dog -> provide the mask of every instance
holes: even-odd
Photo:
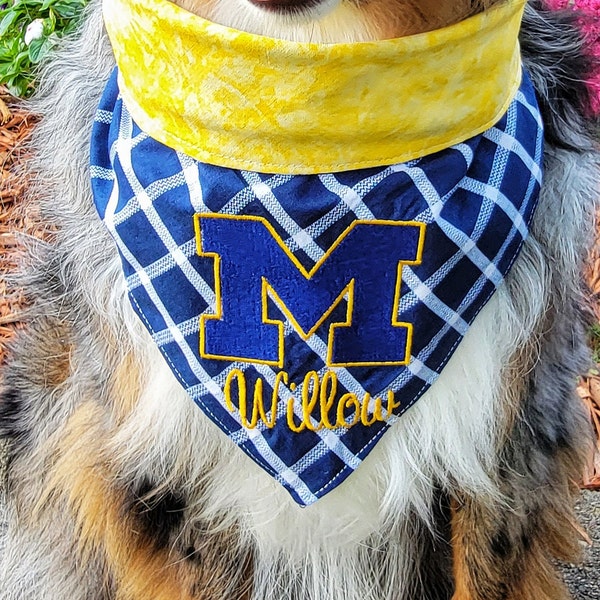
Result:
[[[40,72],[39,90],[30,107],[43,117],[31,141],[35,155],[28,166],[33,178],[29,198],[48,227],[45,241],[28,241],[28,254],[17,277],[32,304],[25,311],[26,328],[18,332],[3,372],[0,431],[10,450],[5,484],[5,526],[0,536],[0,598],[3,600],[560,600],[568,597],[554,560],[571,560],[578,553],[578,533],[572,511],[577,475],[584,468],[591,443],[591,429],[584,409],[573,393],[576,376],[588,368],[589,356],[584,341],[588,321],[580,270],[591,239],[600,176],[600,154],[584,110],[588,65],[582,40],[572,16],[548,11],[536,0],[525,6],[519,41],[522,62],[535,88],[544,126],[543,182],[528,232],[515,261],[476,315],[439,376],[406,413],[395,420],[361,464],[336,488],[305,502],[227,439],[210,418],[193,403],[130,302],[116,244],[95,208],[89,178],[91,129],[106,125],[96,111],[116,61],[101,19],[101,3],[91,0],[78,35],[64,42]],[[174,9],[263,39],[317,46],[358,43],[365,48],[384,40],[407,39],[406,44],[502,9],[503,1],[437,0],[182,0]],[[395,396],[384,397],[375,412],[356,410],[356,421],[392,417]],[[242,412],[242,373],[227,379],[237,392],[231,392],[229,412],[239,420]],[[211,215],[198,218],[197,253],[209,255],[207,233]],[[331,431],[349,426],[350,393],[337,422],[327,429],[325,409],[321,406],[321,427]],[[305,413],[289,416],[292,427],[319,429]],[[380,80],[390,97],[400,92],[402,81]],[[122,13],[106,18],[114,29],[132,22]],[[230,220],[239,226],[262,225],[260,219]],[[268,434],[270,414],[256,415]],[[419,262],[418,250],[402,267]],[[244,144],[238,160],[246,160]],[[411,155],[402,164],[419,159]]]

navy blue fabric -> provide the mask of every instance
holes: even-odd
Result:
[[[237,170],[201,163],[150,138],[136,126],[120,98],[114,72],[102,98],[92,133],[91,183],[98,212],[117,243],[132,304],[173,371],[193,400],[238,446],[281,483],[301,505],[310,504],[344,481],[386,431],[435,381],[468,328],[511,267],[527,234],[540,189],[543,131],[534,93],[526,73],[518,94],[501,120],[486,132],[440,152],[402,164],[320,175],[276,175]],[[240,377],[247,388],[249,420],[256,386],[262,387],[265,410],[254,429],[243,425]],[[275,414],[270,410],[275,387]]]

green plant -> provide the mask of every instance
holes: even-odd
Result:
[[[36,66],[63,35],[67,34],[76,27],[81,10],[87,0],[0,0],[0,84],[5,84],[10,92],[17,96],[27,97],[33,90]]]

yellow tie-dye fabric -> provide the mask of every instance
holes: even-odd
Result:
[[[153,138],[200,161],[227,167],[274,173],[309,174],[340,171],[401,162],[441,150],[490,128],[503,115],[521,83],[521,66],[518,36],[525,0],[513,0],[447,28],[399,39],[349,44],[310,44],[284,41],[238,31],[202,19],[165,0],[104,0],[105,22],[119,69],[119,84],[124,101],[137,124]]]

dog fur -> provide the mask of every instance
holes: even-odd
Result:
[[[257,34],[294,41],[332,43],[389,39],[424,32],[455,23],[497,4],[500,0],[363,0],[354,1],[324,0],[304,3],[311,5],[300,8],[292,7],[287,10],[266,10],[253,5],[247,0],[175,0],[176,4],[202,17],[227,26]]]
[[[580,107],[585,100],[585,59],[572,17],[545,11],[536,0],[527,6],[522,33],[522,54],[538,93],[546,125],[545,180],[531,234],[507,279],[483,309],[434,387],[390,430],[350,480],[311,506],[300,510],[282,487],[230,443],[189,399],[174,378],[130,306],[116,250],[92,205],[88,171],[90,130],[95,108],[114,62],[102,25],[98,0],[91,1],[79,35],[68,41],[44,68],[33,109],[43,117],[33,139],[35,181],[29,196],[49,226],[46,242],[28,240],[28,257],[19,278],[32,302],[5,369],[0,411],[0,434],[10,446],[5,489],[5,526],[0,538],[0,600],[550,600],[569,598],[556,573],[555,558],[569,560],[577,553],[577,535],[571,508],[577,474],[582,471],[592,434],[583,406],[574,396],[575,377],[588,367],[581,265],[590,241],[600,172],[600,155]],[[261,16],[257,7],[237,11],[243,0],[214,0],[186,6],[216,21],[269,35],[317,41],[388,37],[432,28],[470,13],[460,2],[389,2],[377,21],[380,0],[364,3],[366,26],[359,24],[363,3],[343,3],[327,15],[307,13],[293,14]]]

